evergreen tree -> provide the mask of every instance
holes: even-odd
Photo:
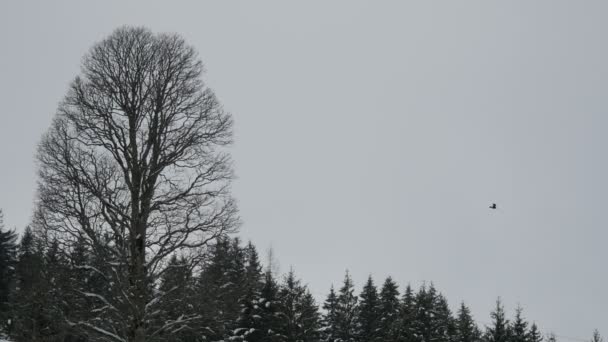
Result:
[[[385,281],[380,292],[379,309],[378,341],[393,341],[397,339],[399,335],[398,330],[398,324],[400,308],[398,285],[394,282],[392,278],[388,277]]]
[[[337,323],[338,301],[336,293],[332,284],[330,291],[323,305],[324,313],[322,321],[322,340],[326,342],[334,342],[338,338]]]
[[[245,291],[245,253],[239,245],[239,240],[223,237],[218,240],[210,251],[209,260],[200,275],[197,287],[198,311],[202,318],[203,324],[203,333],[209,341],[220,340],[232,335],[240,315],[242,298]]]
[[[194,293],[193,279],[192,272],[188,266],[190,264],[184,256],[178,258],[174,253],[161,276],[161,283],[157,291],[156,298],[158,298],[159,303],[157,307],[158,313],[154,316],[162,330],[158,332],[159,337],[170,336],[173,341],[195,341],[197,329],[201,323],[196,317],[195,306],[191,303]],[[189,323],[183,324],[173,325],[174,322],[179,321],[184,322],[188,319]]]
[[[596,329],[595,329],[592,337],[591,342],[603,342],[603,339],[600,334],[598,330]]]
[[[318,310],[311,295],[307,290],[295,276],[292,269],[286,277],[280,288],[279,294],[281,318],[279,321],[281,324],[280,333],[285,337],[285,341],[289,342],[308,341],[315,341],[318,334]]]
[[[415,313],[413,325],[413,333],[416,341],[422,342],[448,341],[447,333],[449,325],[450,315],[447,304],[442,297],[438,295],[432,283],[428,288],[428,290],[424,284],[420,289],[415,298]]]
[[[471,315],[470,309],[463,302],[459,308],[457,317],[455,325],[456,325],[455,333],[454,342],[477,342],[481,341],[481,334]]]
[[[300,340],[302,342],[318,342],[321,337],[321,319],[318,306],[312,294],[307,289],[299,305],[300,317],[300,325],[301,329]]]
[[[14,231],[8,230],[4,230],[3,217],[2,211],[0,209],[0,331],[9,320],[9,300],[14,280],[17,250],[17,235]]]
[[[337,299],[336,322],[337,341],[342,342],[350,342],[356,340],[356,320],[358,307],[357,304],[357,297],[354,293],[354,284],[348,272],[346,273],[343,285],[340,289]]]
[[[375,341],[379,336],[379,309],[380,309],[377,289],[370,274],[359,297],[359,308],[357,318],[357,337],[359,341]]]
[[[238,341],[261,341],[264,336],[261,329],[261,318],[262,308],[260,308],[259,303],[261,300],[261,291],[264,284],[261,272],[262,268],[260,264],[258,254],[256,249],[250,241],[245,249],[245,256],[247,260],[245,268],[245,280],[243,292],[239,302],[241,310],[236,325],[232,332],[231,340]]]
[[[528,336],[528,341],[531,342],[542,342],[543,338],[536,324],[534,323],[533,323],[530,329]]]
[[[284,317],[280,311],[281,307],[281,303],[278,298],[279,294],[278,286],[271,272],[267,271],[265,275],[264,283],[258,303],[260,322],[260,327],[256,330],[262,332],[263,336],[262,341],[269,342],[281,342],[285,341],[285,337],[281,333],[281,327],[285,324],[283,323]]]
[[[41,330],[47,326],[43,314],[43,308],[45,304],[45,298],[42,292],[44,288],[43,283],[42,272],[44,256],[39,244],[37,244],[33,233],[30,227],[27,227],[21,239],[18,251],[18,260],[16,270],[16,282],[15,293],[12,298],[11,305],[13,309],[13,319],[9,328],[9,332],[15,341],[20,342],[36,341],[43,336]]]
[[[262,286],[262,267],[259,260],[259,256],[257,250],[250,240],[245,248],[244,254],[246,259],[245,274],[245,285],[246,290],[253,289],[259,290]],[[243,291],[244,293],[247,291]]]
[[[398,336],[397,341],[402,342],[415,342],[414,329],[414,321],[416,313],[415,296],[412,289],[408,283],[401,302],[400,309],[398,324]]]
[[[486,328],[485,337],[486,342],[508,342],[510,339],[509,322],[505,316],[504,308],[499,297],[496,302],[495,310],[491,312],[491,316],[492,322],[490,326]]]
[[[438,294],[434,303],[434,312],[433,327],[435,334],[434,340],[439,341],[453,341],[456,334],[456,330],[455,321],[449,308],[447,300],[442,294]]]
[[[547,342],[557,342],[557,340],[556,335],[552,332],[550,332],[547,336],[546,338]]]
[[[528,323],[524,319],[522,315],[523,309],[518,305],[516,309],[516,313],[510,329],[511,333],[511,342],[529,342]]]
[[[74,322],[81,320],[85,321],[89,319],[92,304],[90,299],[82,295],[82,293],[90,292],[90,272],[86,268],[90,260],[90,255],[85,239],[79,237],[72,245],[69,251],[68,259],[69,261],[67,279],[69,286],[63,295],[65,303],[64,312],[67,321]],[[82,342],[86,341],[86,331],[80,329],[76,326],[70,326],[66,340],[70,342]]]
[[[39,290],[40,298],[42,305],[40,332],[44,340],[57,341],[63,341],[67,334],[68,328],[64,314],[67,309],[65,294],[71,284],[69,284],[68,266],[66,261],[60,252],[57,240],[53,240],[51,243],[44,256],[42,272],[42,279]]]
[[[282,317],[280,331],[283,336],[285,336],[285,341],[292,342],[297,341],[300,333],[299,324],[299,315],[298,306],[302,297],[304,294],[304,289],[296,278],[292,268],[285,278],[283,284],[281,284],[278,295],[280,303],[280,307],[279,310]]]
[[[279,288],[271,272],[267,271],[264,276],[263,284],[259,294],[255,294],[243,301],[241,313],[236,323],[236,327],[231,333],[230,340],[235,341],[258,342],[281,342],[286,341],[286,338],[281,332],[285,325],[285,319],[284,315],[281,311],[281,303],[279,300]]]

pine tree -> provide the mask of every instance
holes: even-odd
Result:
[[[398,331],[398,323],[400,308],[398,285],[394,282],[392,278],[388,277],[385,281],[380,292],[379,307],[378,341],[393,341],[397,339],[399,334]]]
[[[402,342],[415,342],[414,329],[414,321],[416,312],[415,297],[412,288],[408,283],[401,302],[398,323],[398,336],[397,341]]]
[[[281,303],[278,298],[279,294],[278,286],[271,272],[267,271],[265,275],[264,285],[261,291],[261,295],[257,305],[258,305],[260,321],[260,326],[255,330],[262,332],[263,336],[262,341],[269,342],[281,342],[285,341],[285,337],[281,333],[281,327],[285,324],[283,323],[284,317],[281,313]],[[247,338],[246,341],[255,341]]]
[[[296,277],[293,270],[290,270],[279,290],[280,310],[282,319],[278,320],[281,324],[280,333],[285,336],[285,342],[310,341],[315,341],[317,337],[319,320],[318,310],[311,295]]]
[[[357,297],[354,293],[354,284],[347,270],[343,285],[340,289],[337,299],[336,322],[336,327],[337,337],[336,341],[345,342],[356,341],[356,320],[358,307],[357,304]]]
[[[334,342],[338,338],[337,323],[338,301],[336,293],[332,284],[330,291],[323,305],[324,313],[322,321],[322,340],[325,342]]]
[[[259,261],[257,250],[253,244],[249,242],[245,249],[245,256],[247,261],[245,267],[245,280],[243,286],[243,291],[239,303],[241,310],[235,327],[232,332],[231,340],[236,341],[261,341],[264,336],[261,329],[260,315],[262,310],[259,305],[261,298],[261,291],[264,284],[261,271],[262,268]]]
[[[592,337],[591,342],[603,342],[603,339],[600,334],[598,330],[596,329],[595,329]]]
[[[529,342],[529,333],[527,328],[528,324],[524,319],[522,315],[523,311],[522,307],[518,305],[516,309],[516,313],[510,329],[511,333],[511,342]]]
[[[302,342],[318,342],[321,336],[320,332],[321,326],[321,321],[319,309],[312,294],[306,289],[305,293],[299,305],[300,317],[300,325],[301,329],[300,340]]]
[[[505,316],[504,308],[499,297],[496,302],[495,310],[491,313],[492,325],[486,328],[485,337],[486,342],[508,342],[510,338],[509,323]]]
[[[284,315],[281,311],[281,303],[279,300],[279,288],[271,272],[267,271],[264,275],[264,280],[261,290],[256,294],[252,294],[250,298],[244,298],[241,307],[241,313],[236,323],[236,328],[232,330],[229,340],[234,341],[259,342],[283,342],[287,339],[281,332],[285,325],[285,319]]]
[[[90,272],[86,268],[90,260],[90,253],[86,244],[86,239],[80,238],[73,242],[68,255],[69,264],[67,265],[69,269],[67,277],[68,287],[63,295],[65,302],[64,314],[67,321],[74,322],[81,320],[85,321],[89,319],[91,314],[90,309],[92,304],[90,299],[82,295],[82,293],[90,292]],[[67,341],[81,342],[86,340],[86,332],[76,326],[71,326],[68,332],[68,336]]]
[[[69,282],[68,265],[65,259],[60,252],[57,240],[53,240],[45,253],[41,272],[42,280],[39,286],[39,296],[42,306],[40,325],[40,334],[44,340],[51,340],[62,341],[67,334],[68,328],[66,324],[66,318],[64,314],[67,310],[66,299],[65,295],[68,290]]]
[[[9,299],[14,283],[17,249],[17,235],[14,231],[8,230],[4,231],[3,217],[1,209],[0,211],[0,330],[2,330],[10,317],[9,312]]]
[[[246,276],[245,272],[245,254],[238,239],[231,240],[228,236],[219,239],[210,251],[209,260],[200,275],[196,286],[198,311],[202,318],[203,333],[208,340],[220,340],[232,335],[240,315],[242,298],[245,291]]]
[[[359,341],[375,341],[379,336],[379,311],[380,307],[377,289],[370,274],[359,297],[359,306],[357,318],[357,337]]]
[[[197,319],[194,305],[190,302],[194,294],[193,277],[188,262],[184,256],[180,257],[173,255],[161,276],[161,283],[155,296],[159,302],[157,307],[158,313],[154,316],[162,330],[158,332],[158,337],[170,336],[173,341],[195,341],[197,328],[202,323]],[[179,321],[183,322],[187,320],[191,323],[173,325],[174,322]]]
[[[477,342],[481,341],[481,334],[471,315],[470,310],[463,302],[459,308],[457,318],[455,323],[456,327],[455,332],[454,342]]]
[[[280,287],[278,295],[280,303],[280,307],[279,310],[282,316],[281,322],[282,324],[279,330],[288,342],[293,342],[297,341],[300,333],[299,323],[299,317],[298,306],[301,299],[304,294],[304,289],[296,278],[292,268],[289,273],[288,273]]]
[[[438,294],[434,303],[434,307],[433,328],[435,336],[434,337],[434,341],[453,341],[456,333],[455,332],[456,330],[455,321],[449,308],[447,300],[442,294]]]
[[[547,335],[546,340],[548,342],[557,342],[557,340],[556,335],[552,332],[551,332]]]
[[[21,239],[18,251],[18,260],[16,270],[16,282],[15,293],[10,304],[13,308],[13,320],[8,330],[12,337],[18,342],[35,341],[41,337],[41,327],[44,328],[45,323],[43,315],[44,297],[42,293],[43,285],[42,271],[44,258],[41,248],[37,244],[33,233],[30,227],[27,227]]]
[[[543,340],[542,334],[540,332],[536,324],[534,323],[533,323],[530,329],[528,336],[528,342],[542,342]]]
[[[259,256],[257,250],[250,240],[244,250],[246,260],[245,271],[245,283],[244,285],[246,289],[243,293],[252,288],[257,290],[261,289],[262,285],[262,267],[259,260]]]

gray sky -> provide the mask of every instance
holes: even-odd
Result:
[[[517,303],[523,304],[527,318],[560,335],[589,338],[594,327],[608,335],[607,211],[608,137],[607,93],[608,87],[608,4],[597,1],[336,2],[173,2],[171,8],[156,2],[41,2],[36,5],[7,0],[0,4],[0,159],[0,203],[7,225],[21,229],[28,223],[32,209],[36,178],[34,156],[36,144],[45,130],[88,48],[120,25],[144,25],[156,32],[178,32],[197,48],[207,68],[207,81],[236,120],[235,168],[239,178],[233,186],[244,222],[241,235],[254,241],[262,251],[272,244],[284,271],[291,265],[320,298],[332,283],[339,284],[347,267],[359,286],[371,272],[379,283],[389,273],[402,285],[431,279],[455,307],[461,299],[471,306],[477,319],[487,323],[495,298],[501,295],[510,314]],[[487,209],[491,201],[499,204],[499,211]]]

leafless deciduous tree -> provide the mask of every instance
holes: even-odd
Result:
[[[142,342],[159,339],[157,335],[179,328],[195,317],[185,315],[154,326],[155,305],[162,299],[162,294],[156,293],[153,284],[161,275],[170,256],[179,252],[193,262],[198,254],[194,252],[219,236],[235,230],[239,222],[236,205],[230,194],[230,182],[233,177],[230,158],[225,149],[232,141],[232,119],[202,80],[203,67],[195,50],[176,34],[153,34],[148,29],[124,27],[117,30],[104,40],[96,44],[83,59],[81,73],[71,84],[49,130],[43,137],[38,150],[39,172],[39,191],[35,225],[49,236],[58,239],[66,248],[79,239],[85,241],[96,256],[102,260],[101,266],[83,265],[107,281],[108,287],[101,293],[81,293],[99,303],[91,320],[69,322],[97,333],[97,340]]]

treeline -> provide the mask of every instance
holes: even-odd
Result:
[[[275,275],[269,267],[263,269],[256,247],[250,243],[244,244],[237,238],[222,237],[202,257],[202,267],[192,269],[182,257],[172,256],[159,283],[149,283],[149,291],[163,304],[154,306],[155,310],[150,316],[160,328],[157,339],[188,342],[202,341],[299,342],[328,341],[478,342],[540,342],[544,339],[535,323],[531,324],[524,319],[521,308],[517,309],[513,318],[509,320],[499,300],[490,316],[492,322],[482,330],[474,320],[468,307],[463,302],[453,314],[447,300],[431,283],[415,290],[409,285],[402,290],[389,276],[378,289],[371,276],[357,295],[351,276],[346,272],[343,283],[337,290],[331,287],[324,303],[318,304],[306,285],[291,271],[284,276]],[[3,330],[16,342],[43,341],[83,342],[88,341],[114,341],[115,337],[104,334],[105,330],[94,331],[83,329],[81,322],[98,321],[95,327],[109,325],[114,304],[104,303],[112,290],[101,278],[114,266],[103,262],[104,258],[77,241],[71,248],[59,248],[57,241],[46,241],[27,228],[18,244],[16,232],[0,229],[0,318]],[[593,342],[600,342],[601,338],[596,331]],[[555,341],[555,336],[547,336],[548,341]]]

